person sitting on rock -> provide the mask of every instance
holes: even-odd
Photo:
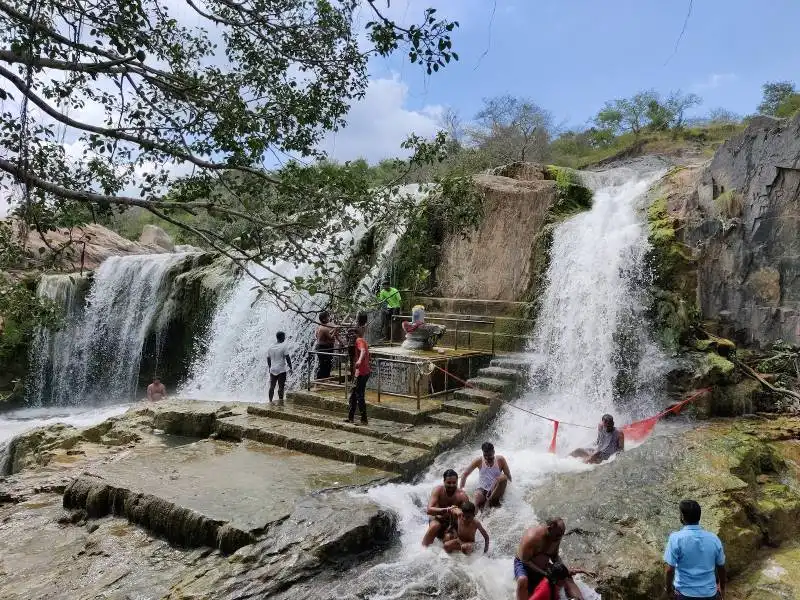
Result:
[[[594,448],[579,448],[572,452],[570,456],[583,459],[585,463],[592,464],[597,464],[609,459],[613,455],[624,450],[624,433],[615,427],[614,420],[610,414],[606,414],[602,416],[602,422],[598,427],[598,434],[595,446]]]
[[[472,502],[466,501],[459,508],[455,536],[444,542],[444,549],[448,554],[459,551],[466,555],[472,554],[474,550],[475,544],[476,532],[480,532],[484,539],[484,553],[488,552],[489,544],[489,538],[488,534],[480,522],[475,519],[476,507]]]
[[[456,520],[460,512],[458,507],[469,500],[467,494],[462,490],[458,488],[458,474],[452,469],[447,469],[443,475],[443,484],[436,487],[432,493],[427,510],[429,517],[429,526],[421,542],[424,547],[430,546],[436,538],[448,541],[455,537]]]
[[[483,456],[475,459],[462,474],[459,487],[464,488],[467,478],[477,468],[479,472],[478,486],[475,492],[475,503],[479,511],[482,511],[485,505],[492,507],[499,506],[505,492],[506,486],[511,480],[511,473],[506,459],[502,456],[496,456],[493,444],[489,442],[484,442],[481,447]]]
[[[153,379],[152,383],[148,385],[146,392],[147,394],[147,399],[150,401],[159,401],[166,398],[166,390],[164,384],[160,380],[160,378],[156,376]]]
[[[517,584],[516,600],[528,600],[542,580],[547,578],[551,566],[560,561],[559,555],[560,543],[566,531],[565,522],[561,517],[548,519],[544,524],[529,528],[524,533],[513,563],[515,580]],[[587,571],[577,569],[569,571],[570,575],[564,582],[565,591],[568,597],[578,600],[583,600],[583,596],[576,583],[572,580],[571,575]]]

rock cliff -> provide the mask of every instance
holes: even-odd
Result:
[[[683,198],[681,204],[672,206],[686,226],[682,238],[697,254],[697,302],[704,318],[716,320],[741,343],[767,345],[779,340],[800,346],[800,114],[789,121],[762,117],[753,119],[747,129],[722,145],[708,166],[699,173],[694,190]]]
[[[467,236],[451,235],[443,242],[441,259],[437,272],[439,295],[447,297],[513,301],[531,301],[539,294],[543,274],[546,269],[553,224],[578,210],[586,210],[591,205],[591,194],[569,170],[526,163],[514,163],[494,170],[491,174],[482,174],[475,177],[474,182],[484,196],[484,218],[478,229]]]

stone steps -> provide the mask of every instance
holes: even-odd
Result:
[[[215,432],[220,438],[238,441],[247,439],[309,454],[397,473],[407,476],[418,471],[430,462],[431,452],[424,449],[380,439],[369,435],[268,417],[245,414],[218,419],[215,425]]]
[[[455,391],[453,394],[454,399],[470,401],[478,403],[487,404],[487,405],[498,398],[498,393],[482,389],[466,387]]]
[[[516,383],[524,379],[524,375],[520,371],[516,369],[498,366],[490,366],[478,370],[478,376],[483,377],[506,380]]]
[[[508,369],[512,369],[525,374],[526,375],[530,373],[532,366],[530,362],[521,357],[512,354],[505,356],[494,357],[489,364],[493,367],[498,367]]]
[[[321,410],[346,416],[349,408],[348,402],[342,398],[325,396],[320,393],[303,391],[292,391],[286,396],[294,406],[315,410]],[[416,425],[424,423],[428,414],[436,412],[439,408],[424,409],[420,411],[383,404],[368,403],[368,416],[384,420]]]
[[[483,412],[488,410],[490,407],[484,404],[465,400],[449,399],[442,402],[442,410],[445,412],[472,417],[477,417]]]
[[[514,382],[504,379],[500,379],[492,377],[476,377],[468,380],[469,384],[474,387],[480,389],[498,393],[506,397],[511,395],[516,387]]]
[[[411,446],[427,450],[434,450],[458,434],[452,427],[428,423],[416,425],[374,418],[370,417],[368,425],[344,423],[342,413],[332,413],[327,411],[302,408],[289,405],[281,407],[265,405],[263,406],[249,406],[247,410],[248,414],[340,430],[390,441],[394,443]]]
[[[457,428],[467,427],[474,421],[474,417],[465,415],[447,412],[439,412],[428,416],[427,418],[429,422],[446,426]]]

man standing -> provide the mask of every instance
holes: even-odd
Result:
[[[562,518],[552,518],[547,520],[545,524],[529,528],[524,533],[514,560],[514,576],[517,583],[516,600],[526,600],[531,596],[538,585],[543,579],[547,578],[552,565],[561,561],[559,555],[560,543],[566,530],[565,523]],[[571,575],[586,571],[576,569],[568,571],[570,575],[564,582],[564,587],[567,597],[579,600],[583,600],[583,595]]]
[[[316,375],[317,380],[330,378],[331,372],[336,329],[334,325],[330,324],[330,314],[326,311],[320,311],[318,318],[320,323],[317,327],[315,333],[316,344],[315,350],[321,353],[317,355],[318,361],[318,365]]]
[[[475,495],[475,503],[479,511],[483,510],[484,505],[493,506],[499,506],[504,494],[507,484],[511,479],[510,469],[506,460],[503,456],[495,456],[494,446],[489,442],[484,442],[481,447],[483,456],[474,460],[462,474],[459,487],[464,488],[467,478],[477,468],[479,472],[479,480]]]
[[[285,332],[279,331],[276,335],[277,343],[269,348],[267,358],[270,375],[270,382],[268,395],[269,403],[272,404],[276,383],[278,387],[278,405],[283,407],[284,401],[284,393],[287,374],[287,367],[290,374],[292,370],[291,359],[285,341]]]
[[[683,528],[670,534],[664,554],[667,596],[676,600],[720,600],[724,597],[726,583],[725,556],[722,544],[718,536],[703,529],[699,524],[701,513],[701,506],[695,500],[684,500],[679,503],[680,517]]]
[[[363,329],[358,329],[355,344],[355,351],[357,356],[354,367],[355,381],[349,399],[349,412],[346,421],[353,423],[357,404],[361,415],[361,423],[365,425],[368,424],[365,394],[367,381],[370,375],[371,371],[370,365],[369,346],[365,338]]]
[[[462,490],[458,488],[458,474],[452,469],[447,469],[443,475],[443,485],[437,486],[432,493],[427,510],[429,521],[429,526],[422,540],[422,545],[426,547],[431,545],[436,538],[443,539],[448,535],[452,538],[455,534],[455,529],[460,511],[458,507],[469,500],[467,494]]]
[[[598,434],[595,447],[588,449],[580,448],[572,452],[570,456],[584,459],[584,462],[591,464],[598,464],[608,459],[613,455],[624,450],[624,433],[615,427],[614,420],[610,414],[606,414],[602,416],[602,422],[598,429]]]
[[[154,377],[152,382],[147,388],[147,399],[150,401],[160,401],[166,397],[166,390],[164,384],[161,382],[159,377]]]
[[[389,281],[385,280],[382,285],[382,288],[378,294],[378,300],[381,304],[383,320],[382,325],[383,335],[383,339],[387,340],[391,339],[391,335],[393,323],[393,316],[399,314],[401,305],[401,297],[399,291],[395,288],[391,286]]]

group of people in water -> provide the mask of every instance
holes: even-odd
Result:
[[[496,454],[492,443],[486,442],[481,445],[482,455],[471,462],[460,476],[454,469],[447,469],[443,474],[443,483],[434,488],[427,507],[429,523],[421,544],[427,548],[438,539],[447,554],[459,552],[468,555],[475,552],[477,533],[483,537],[483,553],[489,550],[489,534],[477,518],[477,513],[501,505],[507,486],[512,480],[509,464],[505,457]],[[682,529],[670,535],[664,552],[666,596],[675,600],[722,600],[725,590],[725,557],[722,544],[716,535],[700,527],[701,506],[694,500],[683,500],[679,506]],[[555,600],[563,592],[567,599],[583,600],[584,596],[572,576],[579,574],[596,575],[583,569],[567,567],[560,557],[560,544],[566,533],[566,523],[562,517],[553,517],[524,531],[513,562],[513,575],[516,583],[515,600]],[[595,445],[591,448],[581,448],[570,454],[589,464],[599,464],[624,450],[624,433],[615,427],[613,417],[607,414],[602,417]],[[472,501],[464,488],[468,478],[477,468],[478,482]]]

